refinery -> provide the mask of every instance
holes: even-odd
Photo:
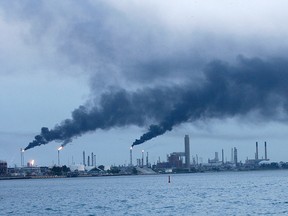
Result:
[[[218,151],[214,153],[214,158],[210,159],[206,162],[196,154],[197,155],[191,157],[189,135],[184,135],[184,142],[183,151],[177,152],[173,152],[167,155],[166,161],[161,161],[160,158],[152,164],[149,160],[149,152],[141,151],[141,158],[135,158],[135,164],[133,161],[133,147],[130,147],[129,152],[129,163],[126,165],[114,165],[107,168],[103,165],[96,163],[96,155],[92,152],[90,153],[82,152],[82,162],[78,164],[74,162],[70,165],[61,165],[60,158],[60,151],[64,148],[61,145],[57,150],[57,164],[50,167],[46,166],[36,166],[34,160],[30,160],[25,165],[24,158],[25,150],[20,148],[20,166],[10,167],[5,160],[0,160],[0,180],[6,179],[41,178],[77,177],[127,175],[163,174],[172,173],[185,173],[208,172],[231,171],[244,171],[257,170],[280,169],[288,169],[288,163],[280,162],[271,162],[268,157],[267,142],[263,142],[264,152],[264,157],[259,158],[259,146],[257,141],[255,144],[255,156],[252,160],[247,158],[244,162],[238,160],[238,149],[235,147],[231,148],[231,156],[230,160],[225,159],[223,148],[220,156]]]

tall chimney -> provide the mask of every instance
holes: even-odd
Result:
[[[84,150],[83,153],[83,165],[86,166],[85,152]]]
[[[90,165],[90,156],[88,156],[88,160],[87,163],[89,167]]]
[[[94,166],[94,156],[92,151],[91,156],[91,166]]]
[[[133,166],[132,157],[132,149],[133,149],[131,145],[130,150],[130,166]]]
[[[190,149],[189,136],[187,135],[186,134],[184,138],[185,150],[185,164],[186,168],[190,168]]]
[[[57,153],[58,151],[58,166],[60,166],[60,150],[58,149]]]
[[[269,159],[267,157],[267,147],[266,140],[264,144],[265,150],[265,160]]]
[[[148,167],[149,162],[148,159],[148,152],[145,154],[147,154],[146,159],[146,166]]]
[[[144,167],[144,150],[142,150],[142,155],[141,166]]]
[[[222,148],[222,164],[224,164],[224,150]]]
[[[21,154],[21,167],[25,166],[24,165],[24,149],[21,148],[20,150]]]
[[[255,160],[258,160],[258,142],[256,142],[256,149]]]
[[[234,162],[237,167],[238,164],[238,156],[237,149],[238,148],[234,147]]]

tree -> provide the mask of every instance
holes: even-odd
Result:
[[[53,175],[57,175],[58,176],[62,175],[62,168],[57,166],[53,166],[53,168],[51,170],[51,174]]]
[[[67,174],[69,171],[70,173],[70,168],[69,168],[65,165],[61,167],[55,166],[51,169],[51,171],[52,175],[56,175],[59,176]]]
[[[110,173],[114,174],[118,174],[120,171],[120,169],[119,168],[115,166],[111,166],[109,172]]]
[[[105,170],[105,166],[104,165],[100,165],[99,167],[98,165],[98,168],[104,171]]]

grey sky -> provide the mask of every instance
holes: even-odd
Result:
[[[286,27],[287,13],[287,1],[230,1],[226,0],[216,4],[212,1],[157,1],[140,1],[132,3],[128,1],[87,1],[79,3],[78,1],[0,1],[0,78],[1,82],[0,91],[1,120],[0,131],[0,158],[7,160],[9,164],[19,163],[19,149],[28,145],[43,126],[52,128],[71,116],[71,112],[81,105],[89,106],[99,105],[103,93],[111,92],[111,89],[123,89],[128,92],[143,91],[148,88],[153,89],[174,88],[175,85],[182,86],[188,83],[194,86],[203,87],[202,80],[209,64],[215,60],[223,62],[231,67],[236,67],[240,55],[249,60],[255,58],[272,65],[273,70],[270,74],[282,72],[286,75],[286,67],[274,69],[273,62],[280,59],[281,64],[286,65],[287,41],[288,31]],[[244,160],[246,156],[253,157],[254,143],[267,141],[272,160],[287,160],[286,155],[279,148],[285,148],[286,116],[285,94],[281,93],[282,99],[276,98],[277,103],[285,103],[270,110],[274,115],[261,115],[253,110],[241,117],[228,115],[225,119],[205,119],[178,125],[172,131],[136,147],[135,152],[146,149],[155,160],[160,156],[164,160],[166,153],[183,150],[183,136],[188,133],[191,138],[191,155],[198,154],[204,158],[213,157],[213,152],[224,148],[228,156],[230,147],[238,146],[240,159]],[[123,163],[128,160],[129,146],[146,131],[150,123],[154,124],[153,119],[147,124],[126,125],[109,128],[82,135],[76,139],[63,150],[63,162],[71,161],[73,155],[75,162],[81,162],[81,151],[95,152],[100,164]],[[56,160],[56,149],[61,143],[52,143],[26,151],[26,159],[35,159],[40,164],[50,164]],[[256,81],[265,76],[258,72]]]

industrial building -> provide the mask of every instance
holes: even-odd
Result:
[[[214,159],[208,159],[208,164],[216,166],[218,166],[222,165],[222,161],[219,161],[219,159],[218,152],[215,152],[215,156]]]
[[[151,165],[149,161],[149,154],[150,153],[146,152],[146,157],[144,160],[145,153],[144,155],[145,151],[143,149],[141,152],[141,158],[137,158],[136,161],[136,167],[142,167],[151,168]],[[132,156],[132,149],[133,149],[131,146],[130,151],[130,164],[129,162],[128,166],[133,167]],[[144,162],[145,160],[145,164]]]
[[[185,156],[185,153],[181,152],[175,152],[171,153],[171,154],[167,156],[167,161],[170,166],[170,167],[175,168],[183,168],[183,156]]]
[[[0,160],[0,175],[6,175],[7,173],[7,162],[2,160]]]
[[[86,159],[86,155],[84,150],[83,152],[83,163],[82,165],[84,166],[85,170],[90,170],[96,167],[96,153],[95,155],[92,151],[91,156],[89,155],[87,156],[87,160]],[[73,169],[74,169],[73,165],[72,168]],[[82,171],[82,167],[81,165],[81,169]],[[85,162],[87,161],[87,163]]]
[[[248,166],[258,166],[260,162],[265,161],[269,161],[267,154],[267,143],[265,140],[264,145],[264,159],[262,156],[261,160],[259,157],[258,142],[256,142],[256,146],[255,157],[254,159],[249,159],[247,158],[245,162],[245,165]]]
[[[161,162],[159,160],[155,167],[155,169],[185,169],[190,170],[190,147],[189,136],[187,135],[185,135],[184,140],[184,152],[174,152],[167,155],[167,162]],[[183,163],[183,158],[185,158],[185,163]]]
[[[85,166],[82,164],[72,164],[74,165],[70,165],[69,167],[71,171],[72,172],[79,171],[80,172],[84,172],[85,170]]]

